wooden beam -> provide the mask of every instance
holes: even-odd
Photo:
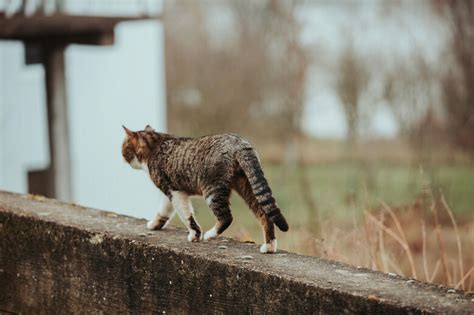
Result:
[[[25,16],[21,15],[15,15],[9,18],[0,12],[0,39],[11,40],[16,40],[50,43],[51,41],[58,42],[98,45],[111,45],[110,36],[113,32],[116,25],[121,22],[128,21],[155,20],[160,17],[114,17],[92,16],[82,16],[62,14]]]
[[[110,46],[114,44],[115,35],[114,34],[114,30],[109,30],[111,31],[96,33],[79,34],[60,36],[42,36],[27,40],[24,41],[25,49],[25,63],[28,65],[43,63],[43,59],[45,58],[44,50],[46,45],[49,46],[54,45],[58,46],[63,45],[76,44],[89,45]]]

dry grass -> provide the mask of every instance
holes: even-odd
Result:
[[[465,284],[464,286],[465,278],[470,275],[468,274],[465,275],[464,271],[463,262],[462,246],[456,221],[452,212],[445,199],[444,195],[442,195],[441,200],[441,201],[449,216],[452,224],[454,228],[456,237],[456,243],[458,251],[458,263],[460,274],[462,277],[460,281],[460,285],[462,289],[465,289]]]
[[[417,204],[395,209],[382,202],[380,209],[366,210],[360,223],[348,222],[342,225],[340,221],[336,223],[328,220],[322,226],[331,226],[331,229],[321,229],[321,238],[316,238],[312,232],[304,228],[292,232],[299,234],[294,238],[302,240],[301,245],[289,244],[292,249],[306,254],[315,255],[384,272],[394,272],[398,274],[425,281],[443,284],[468,291],[474,291],[474,258],[471,251],[463,252],[463,248],[474,248],[473,228],[474,224],[472,220],[463,220],[463,225],[459,226],[455,219],[454,215],[442,196],[439,202],[433,202],[424,209]],[[464,266],[469,266],[466,272]]]

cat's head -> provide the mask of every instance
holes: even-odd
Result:
[[[122,155],[125,161],[130,164],[131,167],[135,169],[142,169],[147,162],[150,154],[155,147],[159,137],[153,128],[147,125],[144,130],[134,132],[130,130],[124,126],[122,126],[126,133],[126,137],[122,145]]]

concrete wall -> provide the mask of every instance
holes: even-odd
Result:
[[[474,314],[474,295],[438,286],[349,266],[331,261],[284,252],[271,255],[259,254],[257,244],[241,243],[223,238],[212,242],[190,243],[186,241],[186,233],[182,229],[172,228],[161,231],[148,232],[145,228],[145,221],[108,212],[95,210],[39,197],[0,192],[0,311],[28,313],[134,313],[141,314],[156,313],[231,314],[235,313],[300,314],[328,313],[413,314],[431,313]]]

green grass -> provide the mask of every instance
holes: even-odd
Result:
[[[316,223],[322,218],[333,218],[348,219],[358,217],[366,207],[380,207],[380,200],[394,207],[412,204],[421,195],[424,188],[429,187],[436,191],[441,189],[453,211],[458,216],[472,216],[474,212],[474,165],[441,165],[434,167],[430,173],[419,166],[397,165],[384,162],[369,163],[343,162],[333,162],[331,163],[310,165],[300,168],[288,165],[264,163],[263,167],[276,199],[292,227],[303,227],[309,230],[316,228]],[[259,223],[240,198],[235,193],[231,201],[233,210],[234,222],[231,227],[225,234],[229,236],[238,236],[245,239],[252,239],[260,243],[261,234]],[[198,219],[204,230],[213,226],[215,218],[202,200],[192,200],[197,212]],[[309,192],[317,207],[319,217],[316,217],[316,210],[309,208],[301,192],[301,177],[302,173],[307,179]]]

